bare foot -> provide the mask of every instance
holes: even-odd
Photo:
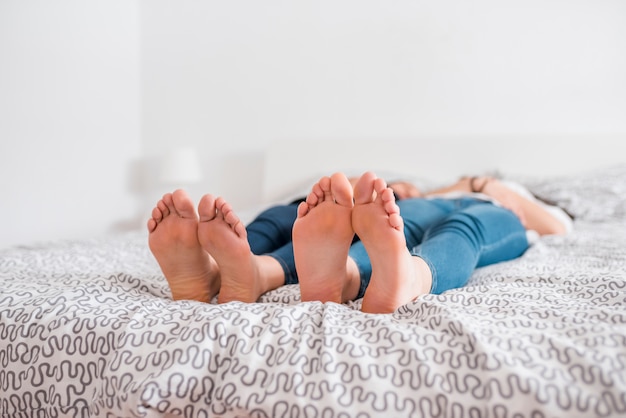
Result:
[[[302,301],[316,301],[341,303],[353,299],[357,296],[360,283],[356,264],[348,258],[348,253],[354,234],[351,223],[351,215],[353,204],[352,185],[343,173],[337,173],[330,177],[324,177],[312,187],[312,191],[298,209],[298,216],[293,227],[293,243],[296,268],[300,285]]]
[[[372,277],[363,299],[362,311],[370,313],[390,313],[419,296],[429,292],[432,280],[428,266],[421,258],[412,256],[406,247],[406,241],[403,228],[403,222],[392,191],[383,180],[368,171],[359,180],[354,188],[355,204],[352,215],[352,223],[354,230],[364,244],[372,265]]]
[[[202,248],[197,237],[198,219],[192,201],[184,190],[176,190],[173,194],[169,193],[163,196],[152,212],[152,218],[148,220],[149,246],[169,284],[174,300],[194,300],[204,302],[209,302],[219,288],[219,273],[217,265]]]
[[[221,277],[221,286],[218,297],[218,303],[224,303],[233,301],[256,302],[262,294],[284,284],[284,273],[280,264],[270,256],[259,256],[252,254],[247,238],[246,228],[229,204],[221,197],[216,199],[213,195],[208,194],[202,197],[198,207],[200,218],[198,229],[198,237],[202,246],[215,260],[219,266]]]

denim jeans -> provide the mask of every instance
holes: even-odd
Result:
[[[298,283],[293,252],[292,237],[292,228],[297,216],[297,209],[299,202],[286,205],[278,205],[267,209],[263,211],[246,227],[248,238],[252,253],[258,255],[269,255],[276,259],[281,265],[285,274],[285,284],[294,284]]]
[[[404,222],[404,230],[407,242],[407,247],[412,255],[421,257],[430,267],[433,279],[431,293],[439,294],[447,290],[461,287],[465,285],[476,268],[516,258],[522,255],[528,247],[528,242],[525,229],[518,218],[510,211],[492,203],[471,198],[445,199],[418,199],[401,200],[397,202]],[[371,277],[371,265],[363,244],[359,242],[352,245],[349,255],[355,260],[361,274],[361,285],[359,297],[363,295]]]
[[[431,292],[436,294],[465,285],[476,268],[516,258],[523,254],[528,247],[525,229],[519,220],[511,211],[487,202],[471,198],[445,199],[424,199],[418,198],[397,201],[403,220],[407,246],[411,254],[422,258],[429,265],[433,278]],[[291,230],[297,215],[297,203],[288,205],[271,207],[259,215],[247,228],[252,253],[270,255],[280,262],[285,273],[285,285],[298,283],[291,240]],[[364,245],[356,237],[348,254],[357,264],[362,279],[358,297],[362,297],[371,277],[372,268]]]

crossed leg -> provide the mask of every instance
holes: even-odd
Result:
[[[360,284],[358,267],[348,254],[355,231],[362,240],[372,264],[372,276],[363,300],[362,311],[372,313],[389,313],[419,296],[429,292],[432,281],[430,270],[421,258],[412,256],[407,250],[402,221],[391,189],[372,173],[365,173],[353,188],[344,174],[338,173],[330,177],[325,177],[315,184],[306,201],[300,205],[293,229],[294,254],[303,301],[315,300],[342,303],[357,297]],[[218,303],[233,301],[255,302],[263,293],[276,288],[284,283],[284,273],[279,262],[272,257],[252,254],[247,239],[246,229],[229,204],[221,198],[205,195],[198,206],[199,219],[187,194],[180,189],[171,194],[166,194],[157,204],[148,223],[150,248],[170,285],[174,300],[187,299],[209,302],[219,291]]]
[[[149,247],[168,282],[174,300],[194,300],[208,303],[218,291],[220,284],[219,270],[216,261],[206,253],[201,246],[197,238],[198,219],[194,206],[187,193],[182,190],[177,190],[173,193],[167,193],[157,203],[147,224],[149,235]]]
[[[390,313],[399,307],[430,291],[432,277],[428,265],[420,258],[411,255],[407,248],[402,219],[392,191],[383,180],[368,171],[357,182],[354,189],[355,204],[352,213],[352,226],[364,245],[372,265],[372,276],[363,298],[362,311],[369,313]]]

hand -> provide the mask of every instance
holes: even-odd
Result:
[[[398,200],[410,198],[422,197],[422,193],[416,186],[409,182],[403,181],[396,181],[398,182],[393,182],[388,185],[394,192]]]

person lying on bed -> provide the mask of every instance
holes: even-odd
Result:
[[[270,207],[246,227],[224,199],[208,194],[203,196],[196,211],[190,197],[182,189],[165,195],[157,204],[148,223],[149,246],[169,283],[174,300],[186,299],[209,302],[218,294],[218,304],[232,301],[255,302],[261,295],[282,285],[300,283],[301,301],[343,302],[363,298],[362,311],[373,313],[388,313],[426,293],[437,293],[464,286],[475,268],[516,258],[522,255],[529,246],[530,231],[538,235],[566,233],[571,227],[571,220],[561,211],[514,190],[501,181],[490,177],[463,178],[453,185],[416,197],[416,189],[404,195],[399,187],[397,200],[392,188],[370,171],[352,183],[342,172],[319,179],[303,203]]]

